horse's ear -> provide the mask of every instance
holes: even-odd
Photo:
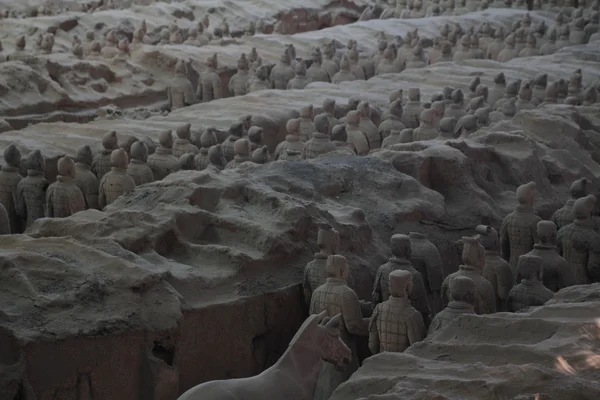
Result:
[[[325,326],[329,328],[338,329],[340,328],[341,324],[341,314],[337,314],[329,320]]]
[[[324,324],[327,322],[323,320],[328,319],[327,315],[327,311],[325,310],[323,311],[317,315],[317,323],[320,324]]]

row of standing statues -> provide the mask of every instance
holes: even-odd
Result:
[[[361,337],[368,338],[368,347],[373,354],[381,352],[401,352],[451,323],[455,319],[465,314],[489,314],[497,312],[517,312],[530,307],[542,305],[552,298],[555,292],[570,285],[600,282],[600,236],[594,213],[596,198],[586,193],[587,181],[582,179],[574,182],[571,188],[572,198],[548,220],[541,220],[532,209],[536,194],[536,184],[531,182],[521,186],[516,191],[518,206],[501,224],[499,232],[490,226],[480,225],[475,228],[476,235],[462,238],[456,245],[461,248],[462,260],[459,270],[444,277],[440,253],[434,244],[423,233],[395,234],[390,239],[391,258],[377,270],[371,302],[360,300],[352,288],[353,282],[346,258],[340,254],[340,237],[336,230],[326,225],[319,227],[317,242],[320,250],[306,267],[303,285],[305,298],[312,314],[341,315],[341,338],[352,351],[352,362],[341,372],[331,363],[324,363],[316,388],[315,399],[328,399],[337,386],[349,378],[359,365],[358,343]]]

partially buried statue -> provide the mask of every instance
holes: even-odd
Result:
[[[16,201],[17,214],[26,221],[26,227],[29,227],[37,219],[44,217],[45,197],[49,182],[44,178],[45,162],[44,158],[39,149],[28,154],[26,162],[27,166],[27,176],[20,181],[17,188]]]
[[[21,158],[21,154],[18,148],[11,142],[4,150],[4,164],[0,172],[0,201],[4,206],[9,217],[11,233],[21,233],[21,221],[17,216],[15,200],[18,185],[22,178],[19,172]]]
[[[401,270],[409,272],[412,276],[411,290],[408,296],[413,306],[421,315],[425,325],[428,325],[430,320],[430,308],[427,301],[426,291],[421,274],[414,268],[410,260],[412,252],[410,236],[402,234],[394,234],[390,240],[390,246],[393,257],[386,263],[380,266],[376,275],[372,297],[373,297],[373,304],[376,305],[387,300],[390,294],[388,290],[389,286],[389,276],[392,271]]]
[[[91,169],[98,179],[99,180],[107,173],[111,170],[111,157],[112,151],[118,149],[118,139],[115,131],[112,131],[106,134],[105,134],[102,140],[102,144],[103,148],[100,153],[95,156],[92,164]]]
[[[219,75],[217,72],[218,62],[216,53],[206,61],[206,70],[201,74],[197,90],[197,98],[201,100],[201,102],[207,102],[222,98],[222,93],[221,80]]]
[[[194,158],[195,165],[197,170],[204,170],[210,163],[209,159],[208,154],[210,147],[218,144],[218,143],[214,128],[208,128],[200,135],[200,143],[201,147],[198,154]]]
[[[412,307],[409,296],[412,286],[411,274],[407,271],[395,270],[389,274],[389,299],[375,307],[369,327],[369,348],[374,355],[382,351],[393,352],[403,352],[411,345],[424,339],[427,333],[423,319],[420,313]]]
[[[452,283],[453,279],[459,276],[465,276],[473,280],[476,286],[476,293],[475,312],[480,315],[494,313],[496,310],[496,298],[493,287],[489,281],[482,277],[482,270],[484,266],[485,260],[484,248],[479,243],[476,238],[468,237],[463,237],[459,243],[463,245],[462,256],[463,263],[459,267],[459,271],[447,276],[442,285],[441,294],[446,306],[450,302],[449,288]]]
[[[117,149],[112,152],[111,157],[111,171],[104,175],[100,182],[98,202],[100,209],[104,209],[108,205],[109,205],[122,195],[130,192],[134,190],[136,185],[134,181],[127,173],[128,160],[127,155],[123,149]]]
[[[523,309],[534,306],[540,306],[544,304],[553,297],[553,293],[543,285],[543,262],[542,258],[530,255],[523,255],[519,257],[517,270],[519,276],[523,279],[509,292],[508,305],[508,311],[512,312],[516,312]]]
[[[556,292],[561,289],[572,285],[574,280],[573,273],[567,261],[559,255],[556,247],[557,229],[556,225],[551,221],[543,221],[538,222],[537,227],[538,236],[540,242],[534,245],[534,249],[526,254],[542,258],[543,262],[543,280],[544,286],[554,292]],[[521,277],[517,276],[515,281],[520,282]]]
[[[152,182],[154,181],[154,176],[152,171],[148,165],[147,166],[148,150],[146,144],[141,141],[137,141],[132,144],[130,152],[131,154],[131,158],[127,169],[127,173],[134,181],[137,186]]]
[[[340,240],[338,231],[326,224],[320,224],[317,236],[317,245],[320,251],[314,255],[314,259],[305,266],[304,273],[303,286],[304,298],[307,305],[310,305],[312,294],[315,289],[325,283],[327,276],[325,265],[328,257],[339,252]]]
[[[187,153],[197,154],[200,150],[190,142],[191,136],[191,124],[187,123],[176,128],[175,132],[177,137],[173,143],[172,152],[173,156],[178,158]]]
[[[506,216],[501,225],[500,232],[503,258],[508,261],[515,276],[518,257],[532,250],[534,245],[537,240],[537,223],[542,219],[534,213],[533,206],[536,194],[536,185],[533,181],[529,183],[519,186],[516,191],[517,200],[519,204],[515,211]]]
[[[429,328],[428,335],[437,331],[448,325],[451,321],[459,317],[464,314],[475,314],[474,309],[476,298],[477,288],[473,280],[465,276],[456,276],[451,282],[449,286],[449,302],[445,309],[438,313],[433,320]]]
[[[592,194],[575,201],[573,206],[574,222],[560,229],[557,234],[557,246],[560,254],[568,263],[574,274],[574,285],[585,284],[595,282],[600,282],[600,234],[594,230],[593,213],[596,203],[596,198]]]
[[[477,239],[485,249],[485,264],[483,269],[482,276],[492,284],[496,295],[496,312],[506,311],[506,304],[508,295],[514,284],[514,278],[513,273],[508,262],[501,258],[499,254],[499,239],[497,231],[490,226],[480,225],[475,229],[478,234]]]
[[[312,293],[310,309],[310,314],[319,314],[325,310],[328,316],[334,316],[341,313],[342,325],[340,329],[340,335],[345,344],[352,350],[352,358],[350,364],[342,371],[336,370],[335,366],[329,363],[325,363],[320,371],[315,391],[314,400],[327,400],[338,386],[349,378],[358,368],[358,363],[356,347],[356,336],[368,336],[369,318],[362,318],[361,304],[355,292],[347,285],[348,267],[346,259],[340,255],[330,255],[326,262],[327,281]]]
[[[429,240],[425,234],[416,232],[410,232],[409,234],[412,251],[410,256],[410,260],[415,268],[422,275],[425,286],[428,301],[433,315],[442,310],[442,304],[440,292],[443,279],[443,265],[441,256],[436,246]]]
[[[312,138],[305,142],[303,147],[302,154],[302,159],[310,159],[318,157],[320,155],[328,153],[336,150],[336,146],[331,141],[329,135],[329,117],[325,114],[320,114],[314,118],[315,131],[312,135]]]
[[[339,314],[330,319],[326,310],[318,314],[309,316],[302,325],[292,339],[286,351],[274,365],[255,377],[243,378],[206,382],[190,389],[180,396],[177,400],[262,400],[266,398],[273,400],[313,400],[321,365],[325,362],[340,370],[344,368],[351,362],[352,352],[343,341],[340,335],[340,327],[344,324]]]
[[[558,229],[560,229],[565,226],[573,222],[575,218],[573,214],[573,206],[576,200],[583,197],[587,196],[587,184],[588,182],[586,178],[582,178],[573,182],[570,188],[570,192],[571,198],[566,202],[564,206],[556,211],[553,215],[551,219],[556,225]]]
[[[76,183],[84,196],[85,204],[87,209],[98,209],[98,195],[99,181],[95,174],[91,170],[91,166],[93,162],[93,156],[92,151],[89,145],[84,145],[77,149],[75,164],[76,178],[75,176]]]
[[[75,181],[75,165],[70,157],[66,156],[59,159],[57,167],[58,171],[57,180],[48,187],[46,195],[46,217],[53,218],[64,218],[76,213],[85,209],[85,201],[82,193]]]
[[[155,179],[157,180],[161,180],[171,173],[176,172],[180,169],[180,166],[178,158],[174,157],[172,153],[172,134],[170,130],[165,130],[159,134],[159,146],[154,153],[148,156],[147,163],[151,169]]]

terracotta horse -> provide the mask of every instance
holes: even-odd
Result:
[[[256,376],[247,378],[211,381],[201,384],[190,389],[180,396],[179,400],[312,400],[314,393],[318,376],[323,360],[332,363],[338,368],[342,368],[350,363],[352,355],[351,351],[340,338],[341,315],[328,319],[325,311],[317,315],[312,315],[307,318],[291,341],[287,350],[273,366]]]

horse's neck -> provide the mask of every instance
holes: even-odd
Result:
[[[313,397],[318,375],[322,364],[320,356],[317,352],[305,346],[297,344],[290,346],[272,368],[278,370],[278,373],[282,373],[289,378],[292,382],[287,382],[294,384],[300,388],[299,390],[303,395],[297,399],[312,399]]]

